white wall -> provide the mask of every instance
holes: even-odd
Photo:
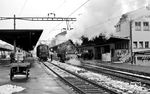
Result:
[[[115,36],[124,37],[129,37],[130,35],[130,25],[129,21],[123,21],[125,22],[121,22],[120,27],[120,31],[115,33]]]
[[[138,46],[137,48],[133,48],[133,52],[145,50],[150,50],[150,19],[146,18],[140,18],[142,19],[135,20],[133,21],[132,26],[133,27],[132,30],[132,42],[136,41]],[[141,31],[136,31],[135,28],[135,23],[136,21],[140,21],[141,23]],[[145,21],[149,22],[149,31],[144,31],[143,28],[143,22]],[[145,41],[148,41],[149,43],[149,48],[145,48]],[[142,41],[143,43],[143,48],[139,48],[139,42]]]
[[[103,53],[102,56],[102,61],[111,61],[112,57],[111,56],[111,49],[115,49],[115,45],[113,44],[109,44],[110,48],[110,52],[108,53]],[[104,47],[105,47],[105,46],[104,45]],[[103,48],[103,47],[102,46],[102,48]]]
[[[135,57],[136,61],[136,65],[146,66],[150,66],[150,61],[148,59],[138,60],[137,57],[150,57],[150,55],[136,55]]]
[[[102,61],[111,61],[111,53],[105,53],[103,54],[102,55]]]

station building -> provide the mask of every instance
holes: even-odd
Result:
[[[145,7],[138,9],[134,11],[124,14],[122,16],[119,21],[115,27],[116,27],[116,35],[121,37],[128,38],[129,38],[131,42],[132,40],[132,46],[133,52],[143,51],[148,50],[150,49],[149,45],[150,43],[150,7]]]
[[[114,36],[112,36],[108,39],[105,39],[105,36],[101,36],[100,34],[100,36],[96,38],[92,41],[89,43],[85,45],[83,44],[82,46],[78,47],[79,51],[79,52],[83,53],[88,52],[90,56],[90,54],[92,54],[92,58],[89,59],[94,59],[102,61],[109,62],[113,61],[114,62],[118,62],[121,57],[121,55],[128,55],[129,49],[128,49],[129,47],[128,42],[129,44],[129,39],[125,38],[118,37]],[[117,53],[121,51],[122,51],[123,54]]]
[[[145,6],[147,7],[143,7],[134,11],[129,12],[125,14],[123,14],[119,21],[116,25],[115,28],[116,26],[116,36],[119,36],[124,38],[128,38],[129,40],[129,52],[131,58],[131,55],[134,55],[135,61],[133,61],[137,64],[144,65],[150,65],[148,61],[150,60],[150,54],[149,56],[150,48],[150,6]]]
[[[99,59],[102,61],[107,61],[122,62],[122,63],[131,61],[134,57],[134,62],[135,60],[136,64],[145,65],[150,65],[148,61],[150,60],[150,54],[149,56],[150,48],[150,6],[146,6],[133,11],[127,13],[122,15],[120,19],[116,25],[115,24],[116,31],[108,40],[100,39],[98,40],[102,42],[101,43],[88,45],[85,46],[83,45],[80,50],[91,50],[93,53],[94,54],[93,59]],[[130,57],[134,56],[133,57],[133,58]]]

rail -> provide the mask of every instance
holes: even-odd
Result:
[[[54,73],[66,83],[74,89],[80,94],[118,94],[118,92],[107,88],[103,86],[96,84],[96,83],[89,80],[80,76],[77,74],[67,70],[57,65],[51,63],[52,64],[54,66],[74,76],[63,77],[58,73],[49,67],[48,63],[49,65],[50,63],[49,64],[48,62],[47,64],[43,62],[44,66],[45,66]]]
[[[141,75],[128,72],[117,70],[109,68],[98,66],[90,64],[84,64],[84,66],[80,66],[83,68],[97,72],[103,72],[103,73],[115,76],[126,79],[133,81],[141,82],[141,83],[145,84],[150,85],[150,77],[148,76]]]

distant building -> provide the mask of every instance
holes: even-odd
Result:
[[[130,53],[130,56],[136,54],[135,57],[135,62],[138,64],[143,65],[147,65],[149,60],[150,60],[150,56],[148,55],[141,55],[141,53],[144,54],[150,54],[150,6],[145,6],[147,7],[143,7],[134,11],[129,12],[125,14],[123,14],[119,21],[115,26],[116,28],[116,32],[115,36],[118,36],[124,38],[128,38],[129,40],[129,44],[128,42],[129,48],[129,52],[127,53]],[[141,59],[142,63],[138,61],[140,61]],[[144,61],[145,59],[146,61],[146,62]],[[131,53],[132,51],[132,55]]]
[[[93,58],[91,59],[98,59],[102,61],[106,61],[121,62],[130,62],[134,59],[130,57],[135,57],[136,64],[146,65],[146,62],[149,62],[150,58],[150,7],[148,5],[147,7],[143,7],[134,11],[129,12],[125,14],[123,14],[118,22],[115,26],[116,30],[115,34],[114,34],[108,39],[107,40],[103,39],[103,36],[98,36],[100,37],[96,38],[88,43],[83,45],[80,48],[79,46],[79,50],[82,54],[84,51],[88,51],[89,53],[93,53]],[[143,62],[145,63],[138,62],[141,60],[148,60]],[[149,55],[145,55],[146,52]],[[141,53],[144,54],[144,55],[139,54]],[[132,55],[137,54],[134,56]],[[149,64],[150,66],[150,63]]]
[[[132,42],[132,46],[133,52],[143,51],[148,50],[150,50],[150,7],[148,6],[146,7],[145,7],[138,9],[134,11],[128,12],[130,13],[123,14],[119,21],[115,27],[116,27],[116,35],[120,37],[127,38],[129,38]],[[132,37],[132,41],[131,39]]]
[[[109,39],[105,39],[105,37],[101,35],[98,37],[94,38],[94,39],[87,42],[81,46],[78,47],[79,51],[85,59],[97,59],[101,61],[111,62],[111,61],[115,62],[113,61],[119,61],[120,59],[121,57],[121,59],[125,57],[123,56],[128,56],[128,51],[129,53],[128,47],[129,39],[125,38],[116,37],[114,36],[110,36],[110,38]]]

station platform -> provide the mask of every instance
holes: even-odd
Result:
[[[10,63],[10,59],[0,59],[0,65],[8,65]]]
[[[54,72],[49,71],[42,66],[42,64],[35,60],[34,59],[33,65],[30,69],[29,79],[25,79],[25,76],[23,75],[15,75],[14,79],[13,80],[12,82],[9,77],[10,70],[9,63],[8,66],[6,66],[0,65],[0,72],[1,70],[0,77],[0,86],[9,85],[18,86],[26,89],[23,89],[25,90],[15,93],[15,92],[11,94],[75,94],[75,93],[69,86],[65,84],[54,74],[52,73]],[[6,90],[13,90],[15,89],[11,88],[13,89],[9,89],[12,87],[7,87],[5,88],[7,89],[2,91],[11,92]],[[0,93],[1,94],[1,91]]]
[[[129,72],[142,75],[149,76],[150,76],[150,66],[145,66],[139,65],[128,63],[119,63],[107,62],[103,62],[99,60],[80,60],[83,65],[86,63],[94,64],[95,65],[104,67],[112,69],[116,69],[117,70]]]

